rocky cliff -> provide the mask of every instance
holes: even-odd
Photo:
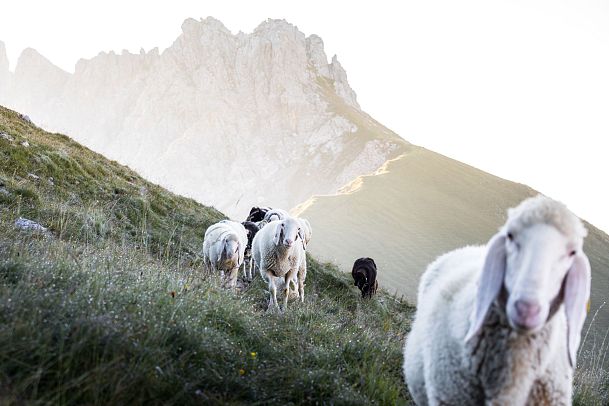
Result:
[[[0,41],[0,104],[7,102],[6,98],[8,94],[8,88],[11,77],[9,70],[9,61],[6,53],[5,44]]]
[[[306,36],[294,26],[282,20],[266,20],[251,33],[233,34],[217,20],[209,18],[200,21],[189,19],[182,24],[182,33],[170,47],[162,52],[157,49],[137,54],[109,52],[77,63],[74,75],[61,71],[33,50],[26,50],[19,60],[8,93],[6,105],[27,114],[42,127],[68,134],[93,149],[130,166],[148,178],[179,193],[213,205],[232,216],[242,217],[252,204],[265,204],[289,209],[314,194],[333,193],[356,176],[372,172],[388,159],[399,155],[407,144],[361,110],[343,68],[335,56],[328,62],[322,40],[316,35]]]

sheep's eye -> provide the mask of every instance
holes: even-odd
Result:
[[[571,257],[575,256],[577,252],[575,251],[577,250],[572,250],[569,254],[570,258]]]
[[[514,238],[512,233],[510,232],[508,232],[507,235],[507,237],[510,242],[513,241]]]

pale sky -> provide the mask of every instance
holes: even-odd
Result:
[[[283,18],[296,25],[306,34],[317,34],[324,40],[328,57],[337,53],[364,110],[409,141],[444,154],[499,176],[529,185],[550,196],[563,201],[576,213],[604,230],[609,232],[609,150],[609,2],[581,0],[532,0],[494,1],[482,0],[338,2],[324,1],[294,2],[267,0],[254,5],[252,1],[67,1],[3,1],[0,10],[0,40],[6,43],[12,68],[22,48],[33,47],[63,69],[72,71],[79,57],[91,57],[102,51],[127,49],[133,52],[158,46],[163,50],[178,36],[183,19],[212,16],[220,20],[233,32],[250,32],[266,18]]]

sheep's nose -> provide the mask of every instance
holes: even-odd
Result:
[[[293,241],[294,240],[288,239],[287,239],[284,241],[285,245],[290,246],[292,245]]]
[[[519,299],[514,303],[518,316],[523,319],[531,318],[536,316],[540,313],[541,307],[539,303],[535,300],[529,300]]]

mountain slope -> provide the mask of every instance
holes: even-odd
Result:
[[[375,175],[359,177],[335,196],[316,196],[301,205],[296,212],[311,221],[315,234],[309,250],[317,257],[334,262],[344,271],[350,271],[354,259],[364,256],[373,257],[378,265],[380,285],[404,295],[411,303],[415,303],[419,278],[427,265],[440,254],[465,245],[486,243],[505,221],[507,209],[516,205],[522,200],[537,193],[529,187],[504,180],[425,149],[413,146],[402,156],[385,164]],[[600,308],[593,327],[600,334],[601,340],[609,327],[609,307],[603,305],[609,297],[609,236],[587,223],[589,234],[585,242],[585,250],[590,259],[593,273],[591,316]]]
[[[206,227],[225,217],[216,210],[171,193],[139,177],[136,173],[83,147],[63,135],[47,133],[25,121],[18,114],[0,107],[0,404],[408,404],[408,398],[401,371],[401,348],[413,308],[383,292],[374,300],[362,302],[348,275],[309,259],[305,304],[291,303],[285,313],[266,312],[267,288],[259,277],[241,293],[222,290],[216,278],[203,273],[198,255]],[[48,228],[43,232],[19,228],[14,224],[22,216]]]
[[[243,218],[253,204],[268,204],[289,209],[316,193],[332,193],[356,176],[371,172],[388,159],[398,156],[407,143],[361,111],[344,70],[335,55],[328,63],[321,38],[313,35],[307,37],[294,26],[279,20],[267,20],[249,34],[233,34],[217,20],[208,18],[200,21],[189,19],[182,24],[182,33],[170,47],[161,53],[157,49],[137,54],[102,53],[92,59],[79,61],[73,75],[62,72],[32,50],[26,50],[20,58],[6,98],[8,106],[23,112],[45,128],[65,133],[94,150],[130,166],[146,177],[179,193],[213,205],[234,217]]]

